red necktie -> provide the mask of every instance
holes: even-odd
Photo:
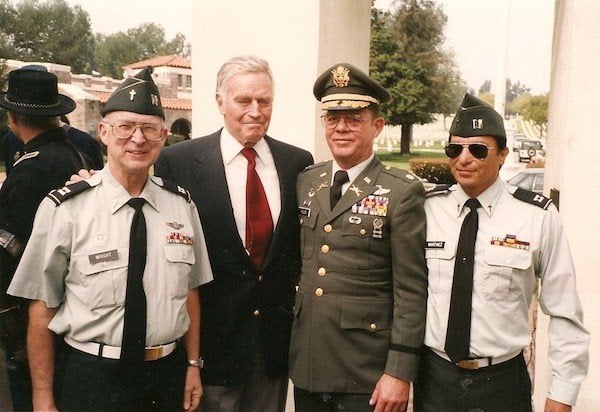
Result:
[[[245,244],[252,262],[257,269],[261,269],[265,259],[269,246],[273,230],[273,223],[272,218],[264,188],[258,175],[255,169],[256,163],[256,151],[252,148],[243,148],[242,155],[248,160],[247,171],[246,194],[246,223]]]

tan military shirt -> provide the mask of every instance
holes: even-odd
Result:
[[[130,229],[134,211],[127,203],[131,197],[106,168],[88,180],[92,187],[58,204],[46,197],[38,209],[31,237],[9,289],[10,294],[44,302],[51,308],[59,307],[49,326],[52,331],[82,342],[94,341],[113,346],[121,346],[126,288]],[[189,320],[186,305],[188,291],[212,280],[212,272],[210,267],[202,229],[194,203],[165,189],[160,178],[151,177],[140,196],[147,200],[143,208],[147,229],[147,260],[143,280],[147,301],[147,327],[146,346],[165,344],[181,337],[188,330]]]

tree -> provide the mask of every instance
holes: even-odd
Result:
[[[491,80],[488,79],[484,81],[484,82],[480,87],[478,93],[478,94],[482,95],[481,94],[491,93]]]
[[[79,6],[69,7],[65,0],[49,0],[44,2],[33,0],[22,0],[14,9],[7,0],[3,0],[0,13],[6,21],[2,25],[10,51],[8,57],[28,61],[52,62],[71,66],[74,72],[86,72],[90,71],[89,60],[93,49],[94,41],[89,20],[89,15]]]
[[[519,113],[512,110],[515,106],[510,104],[521,95],[528,95],[530,91],[530,87],[520,83],[520,80],[513,84],[510,78],[506,78],[506,96],[505,101],[506,105],[506,114],[513,115]],[[484,96],[488,97],[491,96],[491,104],[493,107],[494,95],[492,89],[492,85],[491,80],[486,79],[479,89],[479,97]]]
[[[96,45],[94,55],[94,69],[105,75],[117,78],[122,77],[122,66],[160,55],[168,55],[173,54],[184,55],[189,54],[189,46],[186,42],[183,34],[179,33],[170,41],[165,41],[165,32],[162,26],[152,23],[144,23],[135,28],[128,29],[126,33],[120,32],[110,35],[96,34]]]
[[[401,125],[401,154],[409,155],[413,124],[423,124],[431,122],[435,113],[452,113],[460,101],[460,97],[466,89],[452,59],[452,54],[442,50],[443,34],[446,18],[438,4],[431,0],[403,0],[396,3],[398,7],[393,13],[372,8],[370,64],[370,72],[373,78],[380,82],[392,95],[390,102],[383,106],[383,113],[389,123]]]
[[[548,118],[548,93],[543,95],[536,95],[531,97],[523,107],[523,118],[528,121],[532,122],[539,132],[539,136],[541,137],[547,128]]]

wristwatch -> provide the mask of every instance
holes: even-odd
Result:
[[[204,362],[202,358],[201,357],[196,360],[197,359],[189,359],[188,361],[188,365],[194,367],[202,368]]]

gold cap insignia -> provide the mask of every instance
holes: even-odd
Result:
[[[346,68],[340,65],[331,71],[332,77],[333,82],[336,87],[347,87],[350,80],[349,69]]]

